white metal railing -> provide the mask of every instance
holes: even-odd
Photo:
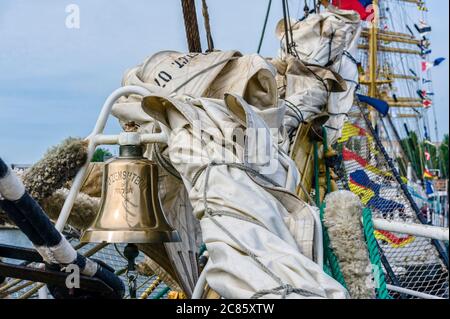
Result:
[[[68,219],[76,198],[86,177],[89,164],[98,145],[107,144],[111,145],[116,144],[121,144],[129,142],[137,144],[142,144],[167,142],[168,137],[167,133],[167,129],[160,124],[163,128],[163,132],[151,134],[123,133],[119,135],[104,135],[103,132],[114,104],[120,97],[131,94],[136,94],[146,96],[152,93],[146,89],[138,86],[125,86],[115,90],[105,101],[93,130],[90,135],[86,138],[88,142],[87,160],[84,166],[78,172],[74,179],[55,226],[57,230],[62,231]]]
[[[449,241],[449,229],[447,228],[440,227],[428,225],[409,223],[405,223],[374,218],[373,220],[374,228],[376,229],[393,232],[402,233],[415,236],[422,237],[439,240],[440,241]]]

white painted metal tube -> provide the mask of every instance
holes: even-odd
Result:
[[[141,142],[142,144],[157,143],[167,143],[168,141],[168,137],[166,133],[164,132],[160,132],[162,133],[153,133],[141,134]]]
[[[440,297],[424,293],[400,287],[387,284],[387,287],[389,290],[413,296],[424,299],[445,299]]]
[[[96,148],[95,139],[96,135],[101,134],[105,127],[113,106],[117,99],[125,95],[134,94],[138,94],[144,96],[149,95],[152,93],[143,87],[135,86],[125,86],[114,91],[106,100],[102,108],[93,131],[86,140],[89,141],[87,155],[87,160],[84,166],[79,171],[75,177],[71,188],[65,201],[55,226],[57,230],[62,231],[66,223],[71,211],[77,195],[79,192],[86,177],[87,170]]]
[[[205,266],[203,271],[202,271],[194,288],[192,295],[192,299],[201,299],[205,288],[207,283],[206,280],[206,270],[205,272],[206,267],[207,266]]]
[[[138,140],[134,140],[132,144],[139,144],[162,143],[167,143],[168,139],[167,134],[163,132],[160,133],[152,133],[138,134],[137,136]],[[98,134],[93,137],[93,141],[96,146],[101,145],[111,145],[122,144],[121,139],[121,135],[110,135]]]
[[[101,145],[113,145],[118,144],[119,139],[119,135],[110,135],[98,134],[92,138],[93,140],[93,142],[96,146]]]
[[[134,94],[142,95],[143,96],[150,95],[151,93],[150,91],[142,87],[136,86],[124,86],[113,91],[104,103],[99,116],[95,125],[94,129],[90,135],[93,136],[102,133],[106,125],[107,120],[111,112],[113,106],[117,99],[125,95]]]
[[[390,221],[384,219],[380,219],[374,218],[373,221],[374,227],[375,229],[406,234],[415,236],[422,237],[444,241],[449,241],[449,229],[447,228],[418,224],[414,224]]]
[[[313,214],[315,224],[314,227],[314,250],[315,260],[318,265],[323,268],[323,236],[322,223],[320,219],[320,213],[316,210],[313,209],[312,216]]]

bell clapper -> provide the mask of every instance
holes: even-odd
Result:
[[[137,284],[137,280],[138,274],[136,268],[135,260],[138,256],[139,255],[139,251],[136,245],[131,243],[128,243],[124,249],[124,255],[128,262],[128,265],[126,273],[128,280],[129,294],[131,299],[136,299],[137,287],[136,289]]]

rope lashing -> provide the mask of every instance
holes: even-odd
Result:
[[[377,241],[374,234],[374,229],[371,210],[368,208],[364,208],[362,213],[363,215],[363,226],[369,253],[369,258],[373,268],[374,278],[377,285],[376,290],[378,299],[391,299],[386,285],[386,281],[384,273],[382,267],[381,263],[381,259],[378,246]]]
[[[157,275],[155,279],[152,283],[151,283],[147,289],[140,295],[139,299],[147,299],[151,294],[158,286],[161,282],[161,280]]]
[[[251,173],[262,179],[267,181],[274,185],[278,186],[278,184],[274,182],[269,178],[261,174],[255,170],[243,164],[237,163],[218,163],[214,161],[210,163],[199,168],[199,169],[194,176],[192,184],[195,185],[203,171],[205,173],[203,194],[204,212],[205,216],[208,218],[231,239],[239,246],[240,250],[246,254],[268,275],[280,286],[271,289],[258,291],[250,298],[257,299],[269,294],[281,295],[281,299],[285,299],[287,295],[294,293],[309,297],[310,296],[314,296],[321,297],[321,296],[309,291],[299,288],[295,288],[290,285],[286,284],[274,273],[265,265],[263,264],[253,252],[246,248],[244,244],[216,219],[214,215],[216,212],[208,207],[207,196],[209,179],[210,177],[210,171],[212,167],[221,166],[225,166],[237,168]]]
[[[299,294],[305,296],[316,296],[316,294],[310,292],[303,289],[294,288],[290,285],[287,284],[282,286],[267,290],[262,290],[254,294],[251,298],[252,299],[258,299],[266,295],[270,294],[281,295],[281,299],[285,299],[287,295],[294,293]]]

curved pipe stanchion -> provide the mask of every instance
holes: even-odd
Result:
[[[89,142],[88,149],[87,161],[74,178],[72,186],[65,201],[55,226],[57,230],[62,231],[68,219],[77,195],[79,192],[86,177],[87,169],[95,151],[97,144],[95,142],[96,136],[102,133],[106,125],[107,120],[111,112],[113,106],[117,99],[125,95],[134,94],[138,94],[144,96],[149,95],[152,93],[143,87],[135,86],[126,86],[115,90],[106,100],[101,110],[93,131],[86,139]]]
[[[313,210],[312,214],[314,218],[315,222],[314,231],[314,254],[315,260],[318,265],[323,268],[323,235],[322,222],[321,222],[319,213],[315,210]]]
[[[192,295],[192,299],[201,299],[204,291],[204,289],[207,283],[206,280],[206,272],[204,269],[201,273],[195,286]],[[206,266],[206,264],[204,268],[205,270]]]

